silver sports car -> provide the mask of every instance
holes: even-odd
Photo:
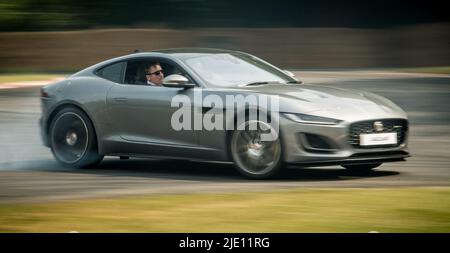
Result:
[[[333,165],[340,165],[351,171],[368,171],[386,162],[403,161],[409,156],[407,148],[408,122],[406,113],[391,101],[378,95],[368,92],[315,85],[302,84],[292,73],[278,68],[250,54],[234,51],[195,48],[191,49],[171,49],[136,53],[108,60],[89,67],[63,80],[41,88],[42,114],[40,121],[42,141],[50,148],[56,160],[65,166],[78,168],[96,166],[105,156],[132,157],[155,157],[232,162],[240,173],[250,178],[266,178],[276,175],[287,163],[307,167]],[[148,68],[156,65],[161,69],[155,73],[164,77],[161,85],[150,85]]]

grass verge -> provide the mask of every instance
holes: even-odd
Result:
[[[0,74],[0,84],[5,83],[17,82],[34,81],[41,81],[50,80],[55,78],[64,77],[68,75],[58,74],[31,74],[33,73],[26,74],[22,73],[20,74]]]
[[[40,204],[0,204],[0,232],[65,232],[74,230],[80,232],[364,232],[374,231],[383,232],[450,232],[450,187],[444,188],[407,188],[385,189],[315,189],[277,190],[269,192],[234,193],[219,194],[213,193],[173,195],[163,195],[141,196],[112,199],[96,199]]]

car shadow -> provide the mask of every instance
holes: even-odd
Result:
[[[151,160],[141,159],[119,160],[115,159],[103,161],[97,168],[111,171],[120,172],[126,171],[132,173],[137,173],[152,177],[157,177],[185,179],[195,178],[196,179],[204,178],[206,180],[242,180],[246,181],[250,180],[239,174],[231,163],[219,162],[188,161],[184,160]],[[299,181],[345,180],[370,177],[378,177],[398,175],[400,173],[395,171],[377,170],[366,172],[356,173],[347,171],[339,166],[324,168],[304,168],[296,166],[288,166],[280,175],[270,180]]]
[[[15,164],[15,169],[23,170],[54,171],[72,173],[78,173],[111,176],[125,176],[149,178],[155,178],[181,180],[190,180],[219,182],[252,181],[240,175],[231,163],[219,162],[206,162],[179,160],[165,160],[143,159],[133,158],[125,160],[120,160],[117,158],[107,158],[95,167],[83,169],[74,169],[64,168],[54,161],[50,160],[42,161],[32,161]],[[282,174],[272,179],[268,179],[265,181],[332,181],[353,180],[361,178],[368,178],[392,176],[399,175],[399,172],[386,170],[376,170],[360,173],[352,173],[338,166],[322,168],[304,168],[296,166],[288,166]]]

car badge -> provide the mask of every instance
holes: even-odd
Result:
[[[384,127],[382,122],[380,121],[375,121],[373,124],[373,126],[375,130],[375,131],[380,132],[384,130]]]

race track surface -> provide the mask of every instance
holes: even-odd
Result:
[[[0,90],[0,202],[36,202],[71,199],[123,196],[133,194],[161,194],[201,192],[260,191],[293,187],[321,187],[325,188],[360,187],[450,186],[450,75],[435,75],[380,73],[371,71],[351,72],[331,72],[305,71],[296,73],[299,78],[308,83],[327,85],[371,91],[389,98],[406,110],[410,118],[410,129],[409,146],[412,157],[405,162],[385,164],[370,174],[362,175],[351,175],[338,166],[323,168],[304,168],[292,167],[280,178],[262,181],[248,180],[240,176],[229,163],[190,162],[163,160],[140,159],[120,160],[114,157],[107,157],[97,168],[86,170],[76,170],[63,168],[54,160],[49,149],[41,144],[38,127],[38,119],[40,115],[39,87],[35,86],[31,87]]]

